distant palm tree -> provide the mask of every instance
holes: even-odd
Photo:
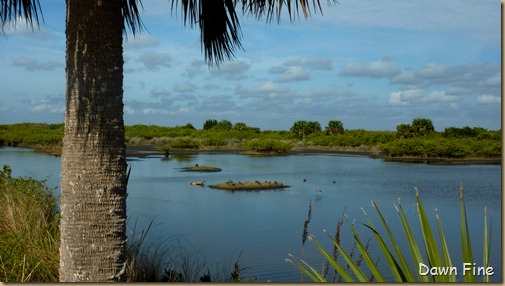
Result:
[[[144,29],[139,10],[142,6],[140,0],[66,0],[66,96],[65,133],[63,141],[61,184],[61,218],[60,281],[125,281],[126,222],[127,170],[123,115],[123,36],[128,27],[135,36]],[[278,20],[285,9],[292,21],[301,11],[306,19],[312,12],[322,11],[319,0],[276,1],[256,0],[171,0],[172,10],[180,8],[186,25],[199,27],[205,59],[212,66],[234,57],[234,51],[241,48],[241,30],[236,10],[237,4],[241,4],[243,13],[256,17],[266,16],[267,21]],[[39,0],[0,0],[0,21],[2,33],[7,25],[24,18],[30,26],[38,25],[41,12]]]
[[[331,120],[328,122],[328,126],[326,128],[326,133],[329,134],[340,134],[344,132],[344,129],[343,124],[341,121],[337,120]]]

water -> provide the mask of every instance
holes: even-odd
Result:
[[[309,232],[315,235],[320,242],[331,251],[331,245],[323,230],[333,234],[345,208],[350,221],[354,221],[364,241],[371,237],[370,232],[359,224],[366,222],[361,206],[378,226],[379,222],[370,201],[375,201],[388,221],[396,238],[402,238],[403,234],[394,205],[400,197],[415,232],[419,235],[415,205],[415,186],[419,189],[422,202],[432,220],[432,228],[436,228],[434,217],[435,209],[438,209],[455,266],[461,269],[459,222],[459,183],[463,184],[475,260],[480,265],[482,261],[483,208],[487,206],[492,215],[492,228],[491,265],[496,269],[492,281],[501,281],[501,201],[501,165],[463,165],[457,166],[396,163],[363,157],[324,155],[301,155],[270,157],[259,157],[230,154],[197,154],[174,157],[164,161],[160,156],[127,159],[132,167],[127,200],[130,227],[136,222],[138,229],[146,228],[153,218],[154,225],[150,232],[150,239],[155,242],[181,235],[201,258],[214,268],[225,266],[230,268],[240,255],[240,266],[248,267],[240,275],[248,280],[257,277],[259,281],[288,282],[300,282],[300,272],[285,260],[290,252],[297,258],[301,256],[303,223],[307,216],[309,202],[312,201],[312,219],[309,225]],[[47,179],[50,186],[58,186],[61,167],[60,158],[33,152],[29,149],[3,148],[0,152],[0,163],[12,166],[14,176],[32,176],[39,179]],[[254,192],[229,192],[206,187],[190,186],[188,182],[205,180],[208,185],[230,180],[236,181],[259,180],[281,181],[291,187],[282,190]],[[318,269],[322,267],[323,258],[308,240],[305,245],[305,260]],[[215,173],[182,172],[180,168],[196,164],[220,167],[223,171]],[[350,251],[352,238],[348,225],[344,224],[342,238],[346,249]],[[369,249],[373,257],[378,257],[380,251],[377,245],[371,244]],[[404,238],[399,240],[401,247],[408,253]],[[321,193],[314,192],[315,188],[321,189]]]

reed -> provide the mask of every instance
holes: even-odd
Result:
[[[308,231],[308,226],[310,222],[311,218],[312,210],[312,202],[310,199],[309,204],[307,219],[304,222],[304,226],[302,234],[302,240],[301,257],[302,261],[304,258],[304,253],[305,243],[307,239],[309,234]],[[302,270],[301,275],[301,282],[305,281],[304,280],[304,273]]]
[[[392,233],[388,224],[377,205],[372,202],[374,208],[385,233],[379,233],[379,228],[374,226],[369,216],[363,210],[367,223],[362,224],[372,233],[382,252],[381,258],[384,258],[388,266],[388,272],[392,273],[395,282],[457,282],[458,271],[448,271],[444,273],[420,273],[426,271],[420,271],[421,263],[435,269],[454,269],[438,210],[435,215],[438,234],[438,242],[435,236],[435,231],[431,228],[428,217],[420,199],[419,192],[416,187],[417,212],[422,239],[416,239],[413,234],[411,225],[406,216],[400,201],[395,206],[410,252],[411,264],[404,254],[408,251],[400,249],[397,239]],[[339,261],[321,246],[312,234],[307,238],[312,241],[318,250],[345,282],[369,282],[373,279],[378,282],[391,282],[386,280],[384,271],[378,267],[378,262],[374,261],[368,251],[368,244],[364,245],[353,223],[349,223],[354,238],[354,242],[360,252],[360,258],[354,262],[352,258],[353,249],[349,255],[337,239],[326,233],[328,237],[341,255],[345,263]],[[463,195],[463,186],[460,185],[460,215],[461,253],[463,262],[473,266],[474,261],[466,214],[466,210]],[[315,282],[327,282],[326,277],[302,259],[298,262],[290,258],[285,260],[294,265]],[[490,241],[491,232],[487,216],[487,209],[484,209],[483,265],[485,270],[489,265]],[[464,277],[464,282],[477,282],[477,276],[472,270],[463,274],[460,268],[460,275]],[[372,276],[368,278],[360,266],[364,261]],[[486,272],[481,274],[482,282],[490,282],[489,276]],[[420,244],[424,246],[424,256],[421,251]]]

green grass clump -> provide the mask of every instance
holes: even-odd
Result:
[[[54,189],[47,188],[44,181],[39,181],[32,178],[11,178],[11,168],[5,165],[0,173],[0,228],[0,281],[25,282],[58,282],[59,260],[59,215],[57,209],[57,202],[52,193]]]

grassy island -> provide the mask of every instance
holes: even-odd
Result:
[[[252,191],[272,189],[280,189],[285,188],[290,186],[285,185],[281,182],[273,181],[275,182],[267,181],[261,182],[256,180],[256,181],[235,182],[231,180],[229,181],[208,186],[211,188],[214,188],[232,191],[240,190],[241,191]]]
[[[196,166],[192,166],[181,168],[184,170],[182,171],[193,172],[218,172],[222,170],[221,168],[209,166],[204,166],[194,165]]]

